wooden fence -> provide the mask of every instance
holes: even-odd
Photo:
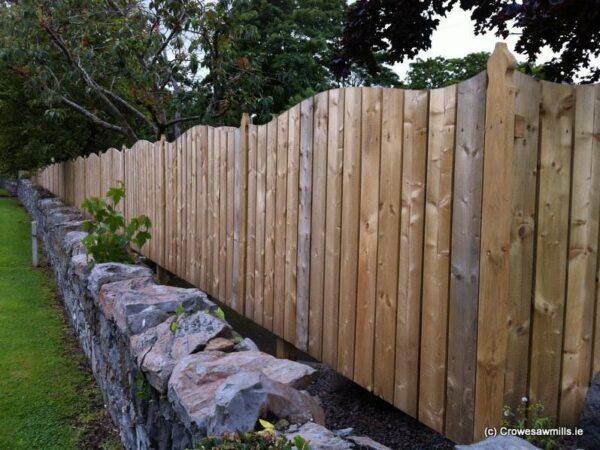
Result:
[[[429,91],[370,88],[346,88],[320,93],[261,126],[251,125],[245,117],[240,128],[195,126],[174,142],[137,142],[131,149],[115,150],[48,167],[37,178],[42,185],[76,206],[87,196],[100,196],[120,179],[127,189],[125,216],[148,214],[153,221],[153,239],[141,250],[149,258],[398,407],[427,425],[462,443],[481,438],[485,427],[500,424],[504,404],[516,407],[523,397],[544,403],[546,414],[567,427],[576,424],[592,374],[600,370],[600,321],[598,275],[598,226],[600,206],[600,85],[574,86],[540,82],[514,71],[514,57],[499,43],[484,73],[459,84]]]

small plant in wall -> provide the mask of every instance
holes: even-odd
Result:
[[[552,427],[552,422],[551,418],[543,415],[544,407],[541,402],[530,402],[527,397],[523,397],[520,403],[514,411],[508,404],[504,406],[502,426],[508,428],[518,430],[544,430]],[[555,448],[557,444],[552,435],[545,435],[542,433],[535,433],[532,435],[524,435],[527,441],[537,445],[545,450],[550,450]]]
[[[85,200],[81,206],[92,215],[93,220],[85,222],[84,230],[89,233],[83,240],[84,245],[93,259],[92,264],[110,262],[131,263],[135,262],[134,254],[131,250],[132,243],[141,248],[151,237],[150,231],[151,223],[150,219],[144,215],[133,218],[127,224],[123,214],[117,210],[117,206],[125,196],[126,192],[122,182],[119,186],[109,189],[106,195],[107,199],[92,197]]]
[[[289,441],[284,435],[278,433],[274,425],[264,420],[259,420],[263,430],[244,433],[234,433],[228,434],[218,437],[208,437],[204,439],[196,446],[196,450],[300,450],[311,450],[309,442],[300,436],[296,436],[293,441]]]

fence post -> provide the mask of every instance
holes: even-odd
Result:
[[[478,440],[484,437],[485,427],[499,427],[502,418],[504,399],[504,381],[508,336],[507,328],[509,285],[509,256],[511,220],[512,168],[514,129],[515,90],[514,81],[515,58],[509,51],[505,43],[497,43],[494,51],[487,63],[488,82],[486,102],[486,108],[482,210],[479,301],[477,347],[477,361],[474,439]]]

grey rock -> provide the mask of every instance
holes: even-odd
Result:
[[[73,279],[79,280],[83,285],[87,285],[87,281],[90,275],[89,260],[87,254],[77,254],[79,255],[74,255],[71,259],[68,270],[68,276]]]
[[[132,336],[130,341],[132,353],[141,369],[146,375],[149,382],[159,393],[165,393],[167,389],[167,383],[173,369],[178,361],[188,355],[204,349],[208,342],[218,336],[230,336],[232,331],[228,324],[206,312],[201,311],[179,317],[172,316],[157,326],[149,329],[142,333]],[[177,323],[175,332],[171,331],[175,321]]]
[[[586,449],[595,449],[600,448],[600,372],[596,373],[588,390],[579,422],[579,426],[583,431],[583,435],[578,438],[578,447]]]
[[[146,277],[151,278],[154,274],[149,268],[141,266],[116,263],[104,263],[100,264],[96,264],[91,272],[89,283],[89,289],[92,296],[98,296],[101,288],[104,284],[135,278]]]
[[[495,437],[491,437],[477,443],[469,445],[458,445],[454,448],[458,450],[537,450],[538,448],[525,440],[515,436],[497,436]]]
[[[280,419],[285,419],[291,423],[305,423],[316,418],[323,422],[322,412],[310,396],[294,389],[287,385],[274,381],[258,371],[251,372],[239,372],[226,379],[217,389],[215,393],[215,404],[214,413],[209,417],[207,431],[208,435],[221,435],[228,432],[239,431],[245,432],[254,429],[260,417],[274,416]]]
[[[235,346],[235,350],[238,351],[259,351],[259,349],[257,345],[249,338],[245,338]]]
[[[356,445],[359,450],[391,450],[390,448],[384,445],[379,443],[368,437],[364,436],[348,436],[346,439],[352,442]]]
[[[271,411],[274,415],[287,413],[290,417],[277,417],[295,420],[308,419],[310,415],[314,421],[324,422],[324,413],[313,398],[308,395],[294,390],[291,386],[312,375],[313,369],[295,362],[278,360],[272,356],[259,352],[248,351],[235,353],[203,352],[185,357],[175,366],[168,384],[168,395],[176,412],[197,437],[201,437],[210,431],[220,430],[234,426],[228,431],[235,431],[236,427],[252,422],[252,429],[258,417],[254,415]],[[234,414],[227,405],[237,404],[249,401],[248,418],[243,420],[237,416],[221,428],[219,424],[227,414]],[[236,376],[243,372],[245,377]],[[287,365],[287,369],[283,369],[281,365]]]
[[[286,433],[286,438],[291,441],[297,436],[304,438],[309,443],[311,450],[347,450],[353,448],[352,444],[337,436],[325,427],[318,424],[309,422],[300,427],[297,432],[290,433]]]
[[[354,429],[350,427],[349,428],[345,428],[336,430],[333,430],[333,432],[336,436],[344,438],[351,435],[353,433]]]
[[[174,314],[180,305],[187,312],[194,312],[200,310],[210,310],[217,307],[207,299],[206,294],[196,289],[186,289],[159,285],[151,278],[147,276],[104,284],[100,290],[98,301],[100,308],[109,319],[113,320],[121,331],[128,335],[140,333],[147,329],[155,326],[167,319],[170,315]]]
[[[66,255],[72,255],[85,253],[85,248],[82,244],[82,240],[89,234],[83,231],[70,231],[65,234],[62,245],[62,249]]]

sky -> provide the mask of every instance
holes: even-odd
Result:
[[[474,23],[470,17],[470,12],[461,9],[457,4],[446,17],[441,19],[438,27],[432,37],[432,48],[417,55],[418,58],[424,59],[437,56],[442,56],[446,58],[453,58],[462,57],[469,53],[483,51],[492,52],[496,42],[503,40],[492,33],[481,35],[474,35]],[[517,53],[514,48],[518,39],[518,35],[511,35],[505,42],[519,61],[524,60],[524,56]],[[393,66],[394,71],[403,79],[406,74],[410,61],[398,63]],[[536,62],[541,63],[549,61],[553,56],[553,52],[549,49],[543,49]],[[596,66],[600,64],[600,57],[593,60]]]

